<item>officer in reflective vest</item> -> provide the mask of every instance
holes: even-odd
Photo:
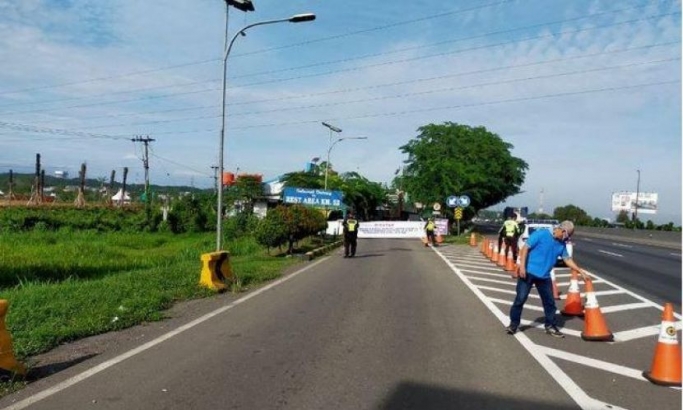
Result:
[[[354,217],[353,213],[349,211],[347,215],[342,224],[343,228],[344,240],[344,257],[351,257],[355,256],[357,245],[357,240],[359,224],[358,220]]]
[[[501,232],[504,238],[505,244],[505,258],[507,259],[510,248],[512,249],[513,259],[516,263],[518,253],[517,240],[519,233],[519,226],[516,220],[515,215],[510,215],[501,228]]]
[[[434,218],[430,217],[424,227],[427,238],[427,240],[425,244],[425,246],[429,246],[430,243],[432,246],[436,246],[435,235],[436,224],[435,223]]]

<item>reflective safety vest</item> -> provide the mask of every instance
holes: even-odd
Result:
[[[348,219],[346,223],[347,225],[347,231],[350,232],[355,232],[358,224],[358,221],[354,219]]]
[[[430,231],[434,230],[435,228],[435,223],[433,221],[429,221],[427,224],[426,229]]]
[[[515,234],[518,228],[518,223],[513,220],[506,220],[504,224],[505,235],[508,237],[513,237]]]

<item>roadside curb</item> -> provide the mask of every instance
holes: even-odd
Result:
[[[344,241],[340,240],[324,246],[310,251],[305,254],[304,259],[310,261],[342,245]]]

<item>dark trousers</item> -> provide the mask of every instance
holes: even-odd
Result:
[[[516,263],[518,254],[517,238],[513,236],[514,237],[505,237],[504,242],[505,240],[505,257],[507,260],[508,254],[508,253],[511,249],[513,255],[513,259]]]
[[[510,325],[516,328],[520,325],[523,307],[533,286],[535,286],[542,301],[545,317],[545,326],[556,326],[556,320],[555,316],[556,308],[552,290],[552,278],[542,279],[538,278],[532,275],[527,272],[526,279],[518,278],[516,288],[516,297],[510,310]]]
[[[435,246],[436,245],[435,236],[435,231],[431,230],[426,230],[427,242],[427,243],[433,245],[431,246]]]
[[[344,237],[344,256],[355,256],[357,245],[357,237],[354,235],[348,235]]]

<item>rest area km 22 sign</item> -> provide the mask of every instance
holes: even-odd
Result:
[[[461,207],[465,207],[469,206],[471,202],[469,197],[466,195],[457,196],[453,195],[454,196],[449,196],[446,201],[448,207],[452,208]]]
[[[324,206],[339,207],[342,203],[343,193],[340,191],[330,191],[315,189],[288,187],[283,190],[282,196],[284,203],[293,204],[299,204],[309,206]]]

